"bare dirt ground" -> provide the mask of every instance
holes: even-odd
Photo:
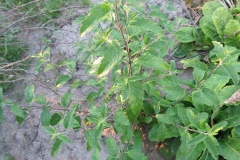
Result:
[[[39,122],[41,111],[36,104],[31,104],[33,108],[29,111],[29,115],[24,123],[19,126],[14,117],[6,107],[5,110],[4,121],[0,129],[0,157],[2,160],[5,155],[11,155],[17,160],[87,160],[91,160],[91,152],[86,150],[86,142],[84,138],[84,134],[82,130],[78,132],[69,132],[68,134],[73,143],[66,145],[66,143],[56,157],[51,158],[50,153],[51,146],[49,142],[50,135],[43,131],[41,124]],[[22,26],[20,36],[23,42],[26,42],[29,48],[27,55],[32,55],[38,53],[41,49],[43,45],[41,42],[42,37],[46,37],[50,40],[51,54],[51,60],[57,63],[66,58],[75,58],[77,49],[73,47],[76,42],[81,41],[87,41],[91,34],[81,38],[78,34],[79,26],[75,25],[72,25],[72,21],[71,17],[66,18],[63,12],[61,17],[57,19],[58,23],[58,29],[48,28]],[[9,98],[18,101],[22,106],[27,105],[24,101],[23,92],[26,85],[35,84],[35,94],[40,94],[45,95],[52,106],[57,108],[57,104],[64,92],[69,91],[69,84],[57,90],[54,87],[54,82],[50,80],[57,76],[57,74],[53,72],[48,72],[35,76],[33,73],[33,69],[36,62],[34,60],[30,65],[29,69],[26,74],[26,81],[17,83],[11,90],[5,93],[5,98]],[[164,10],[173,21],[176,17],[188,17],[188,16],[180,0],[170,0],[178,10],[169,12],[164,9],[165,0],[152,0],[148,2],[153,4]],[[74,96],[72,100],[80,104],[81,104],[84,110],[88,111],[88,106],[86,102],[86,96],[95,88],[84,85],[77,89],[71,90]],[[144,135],[144,152],[150,160],[159,160],[163,159],[159,152],[159,147],[149,141],[146,135]],[[101,159],[106,159],[108,155],[104,141],[104,137],[109,136],[116,136],[112,130],[105,130],[103,135],[101,144],[102,148],[101,153]],[[78,70],[76,70],[76,77],[84,81],[90,78],[85,75],[85,68],[84,64],[78,64]],[[75,11],[77,15],[87,14],[89,8],[85,7],[86,8],[77,8]],[[68,70],[66,68],[59,71],[62,73],[68,74]],[[94,1],[94,3],[99,3],[99,1]],[[114,103],[112,105],[114,109]]]

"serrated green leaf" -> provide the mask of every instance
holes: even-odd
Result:
[[[71,140],[64,134],[59,134],[58,136],[58,140],[59,139],[64,143],[71,143]]]
[[[219,123],[214,125],[211,130],[211,133],[215,133],[219,132],[219,131],[224,129],[227,125],[229,123],[227,121],[223,121]]]
[[[211,40],[216,41],[221,41],[221,40],[217,32],[217,30],[214,24],[211,16],[205,15],[207,16],[204,16],[201,18],[199,24],[200,22],[200,26],[205,35],[211,39]]]
[[[60,66],[67,66],[69,70],[74,71],[76,67],[76,60],[63,60],[60,62]]]
[[[113,138],[107,138],[106,143],[108,152],[111,157],[112,158],[116,158],[118,154],[118,146],[116,142]]]
[[[45,131],[51,135],[56,134],[55,130],[52,128],[48,126],[43,126],[43,130]]]
[[[115,119],[116,122],[123,125],[129,126],[130,124],[129,120],[128,119],[122,110],[119,109],[114,115]]]
[[[98,93],[96,92],[90,92],[87,97],[87,101],[90,102],[91,102],[98,97]]]
[[[183,43],[187,43],[196,41],[193,36],[193,33],[195,29],[192,27],[186,27],[182,28],[178,29],[178,30],[174,35],[175,39],[180,42]]]
[[[34,93],[34,85],[29,85],[31,86],[26,87],[24,93],[26,102],[30,103],[33,99]]]
[[[100,150],[100,147],[98,143],[96,132],[93,130],[86,130],[85,133],[85,137],[90,146],[95,149]]]
[[[90,12],[86,18],[84,19],[80,28],[80,32],[81,36],[82,36],[88,32],[92,29],[94,25],[103,20],[108,14],[110,10],[110,4],[108,3],[103,3],[105,4],[100,4],[95,6],[94,8],[90,10]]]
[[[62,118],[62,116],[58,113],[54,113],[51,117],[50,121],[50,125],[53,126],[57,125]]]
[[[61,99],[61,103],[63,107],[67,108],[71,101],[72,95],[73,94],[68,92],[64,94]]]
[[[203,134],[200,134],[198,135],[192,139],[190,140],[188,144],[190,145],[194,145],[195,146],[203,141],[207,138],[207,135]]]
[[[152,122],[152,117],[148,116],[146,117],[145,117],[144,121],[146,122],[144,123],[148,123]]]
[[[131,159],[136,160],[147,160],[148,159],[146,155],[144,155],[142,151],[137,150],[133,149],[129,149],[131,150],[128,150],[127,154]]]
[[[204,3],[203,7],[202,8],[203,15],[211,16],[216,9],[220,7],[222,7],[221,3],[215,1],[211,1],[211,2]]]
[[[42,126],[49,126],[51,117],[50,111],[47,109],[43,109],[41,114],[40,117],[41,122]]]
[[[97,70],[97,75],[100,77],[102,77],[108,74],[113,67],[120,62],[124,53],[124,50],[115,42],[114,42],[110,45],[109,46],[105,52],[104,56],[103,57],[100,62],[100,64]]]
[[[55,86],[57,87],[57,88],[62,86],[64,84],[68,82],[70,78],[70,76],[66,75],[62,75],[57,78]]]
[[[94,160],[100,160],[100,154],[99,150],[95,149],[93,150],[95,151],[93,151],[91,159]]]
[[[144,91],[141,83],[139,82],[129,82],[129,100],[130,106],[134,115],[136,116],[134,117],[137,117],[141,110],[143,105]]]
[[[57,68],[57,65],[53,63],[48,63],[44,69],[44,72],[49,71],[49,70]]]
[[[226,25],[229,20],[233,19],[233,17],[227,9],[223,7],[220,7],[218,8],[214,11],[212,15],[212,19],[216,28],[217,32],[222,40],[223,37],[224,35],[224,30]]]
[[[46,98],[42,95],[36,95],[33,100],[34,102],[38,104],[45,105],[46,103]]]
[[[192,98],[194,106],[202,105],[213,106],[214,106],[215,109],[218,110],[220,109],[220,102],[215,93],[211,90],[207,88],[202,88],[204,89],[200,89],[193,91],[192,96]]]
[[[155,124],[150,131],[148,136],[151,141],[162,141],[167,138],[176,137],[180,136],[179,135],[178,130],[174,125],[167,125],[166,123],[166,125],[162,123],[157,123],[159,124]]]
[[[26,118],[26,114],[24,114],[24,110],[23,112],[22,108],[19,108],[21,107],[17,104],[19,103],[15,103],[11,105],[10,108],[12,112],[13,113],[17,116],[21,117],[25,119]]]
[[[53,145],[51,149],[51,157],[57,156],[56,155],[60,150],[63,144],[63,140],[62,142],[61,140],[57,138]]]
[[[140,33],[147,31],[153,32],[153,33],[162,35],[163,33],[163,31],[161,27],[156,23],[149,19],[138,17],[135,18],[135,19],[131,21],[132,22],[128,25],[129,33],[129,34],[131,37]]]
[[[192,125],[198,129],[202,128],[200,127],[200,123],[197,117],[191,109],[187,109],[187,112],[186,113],[190,123]]]
[[[237,72],[233,66],[224,64],[225,65],[220,66],[222,67],[226,70],[232,80],[233,80],[234,84],[234,85],[238,85],[239,83],[239,76]]]
[[[137,150],[142,151],[143,141],[142,143],[141,132],[140,130],[134,130],[134,141],[133,148],[131,148]]]
[[[240,23],[236,20],[232,20],[228,21],[225,27],[224,32],[224,40],[223,40],[226,45],[238,47],[239,49],[240,45]]]
[[[208,150],[211,154],[214,159],[217,160],[218,160],[218,154],[219,154],[216,146],[213,140],[211,140],[213,139],[209,137],[205,139],[204,142],[205,145]]]
[[[205,149],[204,144],[202,143],[198,143],[197,145],[193,145],[189,148],[186,148],[181,145],[178,151],[176,156],[176,160],[185,160],[196,159],[200,156],[203,149]]]
[[[83,81],[79,79],[78,79],[74,80],[74,81],[71,85],[71,89],[80,87],[83,83]]]
[[[142,54],[136,61],[136,63],[137,63],[144,66],[144,67],[148,68],[152,68],[160,71],[169,70],[170,68],[168,63],[162,58],[152,55],[148,53],[144,53],[146,54]]]
[[[235,160],[239,159],[240,155],[240,139],[238,138],[225,138],[219,141],[219,143],[218,150],[220,155],[224,157],[225,159],[232,160],[237,159]]]
[[[74,114],[77,107],[78,106],[75,106],[69,110],[65,118],[64,119],[64,127],[67,129],[68,128],[70,123],[71,123],[73,117],[73,113]]]
[[[226,129],[229,128],[234,127],[239,125],[240,121],[240,106],[229,106],[228,108],[222,111],[219,111],[219,112],[215,118],[219,120],[220,121],[227,121],[228,123],[226,127]]]

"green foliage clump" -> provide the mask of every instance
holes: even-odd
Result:
[[[213,48],[212,41],[217,41],[229,46],[234,46],[232,47],[240,48],[240,38],[239,40],[240,34],[239,30],[240,28],[240,8],[239,4],[235,5],[231,3],[227,4],[232,8],[229,8],[224,2],[211,1],[204,4],[202,8],[203,17],[200,20],[200,25],[197,27],[182,27],[175,33],[175,37],[179,42],[183,43],[178,50],[175,55],[178,57],[183,57],[187,55],[193,51],[199,49],[204,50]]]
[[[28,86],[24,93],[26,102],[39,104],[43,106],[40,118],[43,129],[51,135],[50,142],[53,143],[50,155],[55,156],[63,144],[72,142],[67,136],[68,130],[78,131],[80,129],[84,130],[88,150],[93,150],[91,159],[100,159],[100,148],[99,139],[104,129],[113,128],[115,132],[121,135],[120,139],[123,147],[119,146],[113,138],[107,138],[106,143],[109,154],[108,159],[124,159],[143,160],[147,158],[142,151],[141,131],[132,126],[139,125],[146,125],[150,127],[148,138],[152,141],[164,144],[159,152],[167,158],[176,157],[177,160],[188,159],[192,160],[199,159],[217,160],[222,159],[239,159],[240,151],[239,147],[240,137],[240,105],[233,103],[229,103],[229,99],[239,88],[239,60],[240,50],[233,45],[228,46],[224,38],[225,31],[221,27],[215,26],[218,39],[211,40],[204,31],[199,28],[200,35],[207,36],[203,42],[213,45],[208,55],[207,64],[198,57],[182,59],[183,69],[177,68],[175,61],[165,61],[164,56],[174,47],[175,42],[166,36],[173,33],[181,21],[169,21],[166,15],[157,8],[151,7],[151,12],[146,12],[143,3],[136,0],[132,0],[127,3],[115,0],[114,2],[105,2],[94,7],[81,23],[80,32],[81,36],[91,31],[95,34],[87,45],[81,44],[75,58],[62,60],[58,66],[50,60],[51,50],[48,48],[34,56],[39,59],[35,66],[35,72],[57,70],[61,67],[68,67],[71,74],[59,74],[55,81],[56,89],[70,83],[69,91],[64,94],[57,105],[66,111],[50,113],[51,107],[44,95],[35,95],[33,85]],[[70,89],[77,88],[82,85],[92,86],[98,90],[90,93],[87,97],[90,113],[83,123],[78,113],[81,112],[81,106],[71,101],[73,94]],[[16,115],[17,121],[21,124],[27,116],[27,108],[22,108],[16,103],[12,103],[3,99],[2,93],[0,90],[0,124],[3,118],[3,107],[10,106],[11,111]],[[186,49],[191,41],[201,45],[202,41],[193,28],[180,28],[175,35],[176,39],[186,43]],[[90,79],[85,82],[74,77],[77,62],[84,62],[88,65],[87,71],[88,75],[95,75],[97,79]],[[180,78],[179,74],[188,68],[193,68],[192,79],[185,80]],[[110,105],[112,100],[117,103],[115,107]],[[102,22],[108,24],[106,28],[101,27]],[[173,9],[171,2],[166,8]],[[222,12],[227,13],[224,8],[219,8]],[[57,127],[66,128],[60,132]],[[110,86],[110,90],[106,89],[107,82]],[[224,41],[218,42],[221,37]],[[102,101],[97,101],[100,96]]]

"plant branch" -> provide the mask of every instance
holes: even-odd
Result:
[[[202,134],[208,135],[208,133],[206,132],[202,132],[197,130],[191,129],[187,127],[182,126],[177,124],[173,124],[179,128],[181,128],[185,129],[189,131],[196,132]]]
[[[117,30],[118,28],[120,32],[124,42],[125,47],[127,52],[128,59],[129,71],[131,77],[132,75],[132,63],[131,58],[130,51],[127,40],[126,39],[124,35],[123,30],[121,25],[119,16],[118,11],[118,9],[117,0],[114,0],[114,5],[116,13],[117,26]]]

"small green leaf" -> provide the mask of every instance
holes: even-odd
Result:
[[[67,108],[70,102],[71,102],[72,94],[73,93],[68,93],[70,92],[66,93],[62,96],[61,101],[62,106],[65,108]]]
[[[128,119],[122,110],[119,109],[114,115],[115,119],[115,121],[123,125],[129,126],[130,124],[129,120]]]
[[[211,16],[216,9],[220,7],[222,7],[221,3],[214,1],[209,1],[211,2],[204,3],[203,7],[202,8],[203,15]]]
[[[42,126],[49,126],[51,117],[50,111],[47,109],[43,109],[41,114],[40,117]]]
[[[33,100],[34,102],[38,104],[45,105],[46,103],[46,98],[42,95],[36,95]]]
[[[208,136],[204,134],[200,134],[198,135],[192,139],[190,140],[188,144],[190,145],[194,145],[195,146],[199,143],[200,143],[206,139],[207,137]]]
[[[87,97],[87,101],[90,102],[91,102],[98,97],[98,93],[96,92],[90,92]]]
[[[212,156],[215,160],[218,160],[218,154],[219,154],[216,146],[214,142],[210,136],[204,140],[204,143],[206,147],[211,154]]]
[[[17,116],[16,115],[16,119],[19,125],[21,125],[23,123],[27,116],[27,112],[23,111],[24,115],[25,113],[25,118]]]
[[[43,126],[43,130],[52,135],[57,133],[56,132],[53,128],[52,128],[48,126]]]
[[[108,152],[111,157],[112,158],[116,158],[118,154],[118,146],[116,142],[113,138],[107,138],[106,143]]]
[[[60,150],[63,144],[63,141],[57,138],[53,145],[51,149],[51,157],[54,157]]]
[[[33,99],[34,93],[34,85],[33,85],[26,87],[24,93],[26,102],[30,103]]]
[[[76,67],[76,61],[74,60],[63,60],[60,62],[60,66],[67,66],[69,70],[74,71]]]
[[[68,128],[70,123],[71,123],[73,117],[73,113],[74,114],[77,107],[78,106],[75,106],[69,110],[65,118],[64,119],[64,127],[67,129]]]
[[[227,121],[223,121],[219,123],[214,125],[211,130],[212,133],[217,133],[221,130],[222,130],[227,126],[228,122]]]
[[[147,160],[148,159],[146,155],[144,155],[142,151],[137,150],[133,149],[130,149],[130,151],[129,149],[127,153],[130,158],[134,160]]]
[[[80,87],[83,83],[83,81],[79,79],[78,79],[74,80],[74,81],[71,85],[71,89]]]
[[[71,141],[65,134],[61,134],[58,136],[58,140],[59,139],[64,143],[71,143]]]
[[[26,118],[26,114],[24,114],[24,112],[17,103],[15,103],[11,105],[10,108],[12,112],[16,115],[25,119]]]
[[[49,71],[49,70],[57,68],[57,65],[53,63],[48,63],[44,69],[44,72]]]
[[[55,86],[57,87],[57,88],[62,86],[64,84],[68,82],[70,78],[70,76],[66,75],[62,75],[57,78]]]
[[[152,117],[148,116],[146,117],[145,117],[144,121],[146,122],[144,123],[148,123],[152,122]]]
[[[91,30],[95,24],[99,22],[105,18],[108,14],[110,10],[110,4],[106,3],[102,4],[100,4],[95,6],[94,8],[90,10],[90,12],[86,18],[84,19],[80,28],[80,32],[81,36],[82,36]]]
[[[173,124],[174,123],[174,119],[171,115],[163,114],[159,114],[157,115],[156,116],[157,120],[158,118],[158,122],[160,122],[168,124]]]
[[[53,126],[57,125],[62,118],[62,116],[58,113],[54,113],[51,117],[50,121],[50,125]]]
[[[233,66],[224,64],[225,65],[220,66],[222,67],[226,70],[233,81],[234,83],[234,85],[238,85],[239,83],[239,76],[237,72]]]
[[[38,61],[35,66],[34,69],[35,72],[39,72],[38,71],[42,64],[43,64],[47,61],[46,60],[42,59]]]
[[[43,52],[42,54],[45,59],[49,59],[50,57],[50,47],[47,47]]]

